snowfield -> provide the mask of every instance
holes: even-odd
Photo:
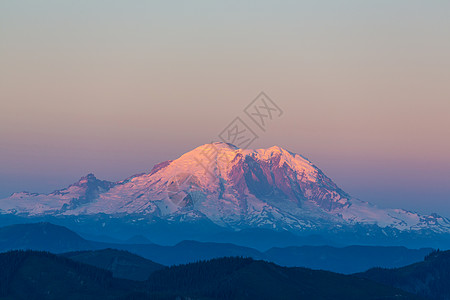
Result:
[[[207,218],[219,226],[236,229],[258,227],[296,231],[314,228],[352,226],[360,224],[375,225],[381,228],[392,228],[402,231],[412,231],[427,230],[438,233],[450,233],[450,220],[435,214],[423,215],[400,209],[381,209],[369,203],[353,198],[341,189],[317,167],[304,157],[277,147],[256,150],[240,149],[226,143],[214,143],[201,146],[183,155],[178,159],[161,163],[155,166],[150,173],[135,175],[118,182],[101,181],[91,173],[69,187],[49,194],[16,193],[7,198],[0,200],[0,213],[29,216],[52,215],[58,216],[71,215],[88,215],[105,214],[113,216],[131,214],[180,221],[192,221],[198,218]]]

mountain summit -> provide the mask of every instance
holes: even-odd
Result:
[[[436,233],[450,233],[450,223],[448,219],[435,215],[422,215],[400,209],[381,209],[369,203],[353,198],[341,189],[317,167],[305,157],[276,146],[258,150],[240,149],[227,143],[213,143],[198,147],[176,159],[158,164],[148,173],[136,175],[115,183],[99,180],[91,173],[66,189],[59,190],[47,195],[41,194],[17,193],[8,198],[0,200],[0,213],[30,216],[50,215],[55,216],[89,216],[103,214],[118,218],[128,215],[138,216],[145,219],[159,219],[171,222],[194,222],[200,220],[208,220],[219,226],[234,230],[249,228],[264,228],[296,232],[320,230],[334,230],[358,226],[374,226],[386,234],[392,231],[424,231]]]

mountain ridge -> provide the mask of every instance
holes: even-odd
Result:
[[[118,278],[114,278],[111,271],[54,254],[29,250],[27,251],[11,251],[0,254],[0,297],[7,299],[421,299],[397,288],[387,286],[365,279],[324,271],[301,268],[288,268],[264,261],[249,258],[229,257],[197,262],[153,271],[146,281],[136,281]]]
[[[442,251],[437,250],[427,255],[424,260],[413,264],[398,268],[373,268],[361,273],[354,274],[355,276],[367,279],[404,290],[418,295],[428,299],[450,299],[450,288],[448,283],[450,279],[450,251]]]
[[[303,156],[276,146],[265,149],[240,149],[227,143],[212,143],[200,146],[182,155],[178,159],[166,161],[155,165],[150,172],[133,175],[122,181],[112,182],[97,179],[94,174],[89,174],[68,187],[49,194],[15,193],[10,197],[0,200],[0,213],[24,216],[92,216],[102,214],[118,218],[134,215],[137,219],[154,220],[159,219],[174,223],[197,222],[203,220],[208,220],[221,227],[239,230],[250,228],[265,228],[275,230],[285,230],[297,233],[330,230],[337,231],[364,226],[379,228],[381,235],[394,235],[398,232],[415,232],[427,234],[450,234],[450,220],[436,214],[424,215],[400,209],[381,209],[371,204],[352,197],[340,188],[316,166]]]
[[[354,246],[343,247],[319,246],[273,247],[264,251],[227,242],[203,242],[191,240],[185,240],[172,245],[144,244],[131,244],[125,241],[121,243],[111,243],[85,239],[67,228],[49,223],[32,223],[12,225],[0,228],[0,252],[24,249],[47,251],[63,255],[68,252],[79,254],[83,262],[92,264],[96,266],[111,266],[111,272],[115,267],[120,267],[119,273],[123,276],[123,272],[138,271],[133,265],[138,267],[139,259],[133,259],[134,254],[163,265],[173,265],[194,262],[200,260],[229,256],[249,257],[273,262],[283,266],[294,267],[306,267],[314,269],[320,269],[343,273],[361,272],[373,267],[399,267],[422,260],[424,256],[430,253],[433,249],[409,249],[402,247]],[[123,256],[124,252],[133,254]],[[136,273],[143,274],[142,270]]]

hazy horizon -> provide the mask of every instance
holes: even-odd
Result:
[[[200,145],[212,141],[238,115],[246,121],[243,110],[261,91],[265,91],[284,111],[283,115],[269,124],[266,132],[254,127],[259,137],[250,148],[265,148],[276,145],[307,157],[344,190],[353,196],[384,207],[398,207],[427,213],[434,212],[450,217],[450,84],[450,3],[443,1],[378,1],[374,3],[355,1],[324,1],[319,3],[288,1],[278,3],[235,1],[225,3],[205,1],[173,4],[151,1],[112,2],[88,1],[0,2],[0,199],[18,191],[48,192],[65,187],[90,172],[102,179],[116,181],[137,173],[150,171],[154,164],[176,158]]]

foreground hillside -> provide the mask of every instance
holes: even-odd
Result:
[[[13,251],[0,254],[0,298],[13,299],[105,299],[112,297],[124,296],[129,294],[130,287],[126,285],[121,281],[114,279],[111,272],[88,265],[82,264],[66,258],[57,256],[46,252],[22,251]]]
[[[450,251],[436,251],[426,257],[424,261],[400,268],[394,269],[387,269],[375,268],[356,275],[360,277],[373,280],[378,282],[405,290],[428,298],[437,300],[450,299]]]
[[[149,277],[148,288],[153,291],[157,291],[166,295],[185,294],[194,297],[204,297],[216,299],[358,299],[416,299],[415,297],[402,291],[350,276],[324,271],[318,271],[302,268],[287,268],[262,261],[257,261],[247,258],[222,258],[168,268],[154,273]]]
[[[0,297],[4,299],[331,299],[419,299],[403,291],[360,278],[323,271],[317,271],[301,268],[286,268],[262,261],[257,261],[247,258],[224,258],[167,268],[154,272],[146,282],[140,282],[113,278],[112,273],[108,271],[45,252],[25,251],[13,251],[0,254]]]

